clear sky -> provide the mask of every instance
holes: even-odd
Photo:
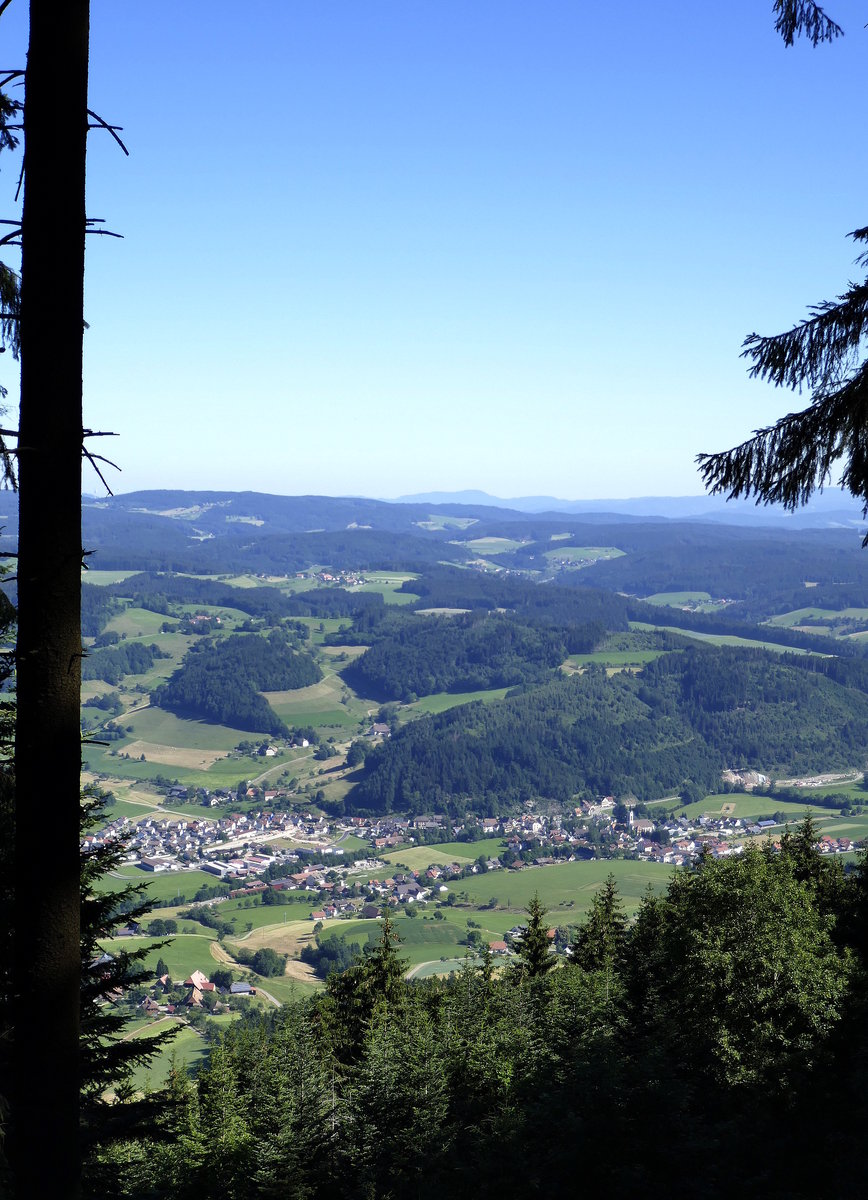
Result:
[[[772,0],[732,0],[728,5],[638,0],[606,5],[577,0],[150,0],[93,0],[90,104],[106,120],[123,126],[129,160],[101,132],[90,135],[88,211],[125,239],[89,238],[86,290],[85,422],[121,434],[110,450],[124,470],[111,480],[116,491],[168,487],[375,495],[474,487],[505,497],[544,493],[568,499],[700,492],[694,454],[726,448],[800,402],[748,378],[738,352],[745,333],[776,333],[805,315],[807,304],[837,295],[855,271],[848,231],[868,222],[868,165],[860,144],[868,45],[861,3],[828,0],[848,36],[831,46],[785,48],[773,31]],[[15,0],[0,22],[4,65],[24,64],[27,5]],[[0,176],[5,216],[14,213],[15,164],[8,159]]]

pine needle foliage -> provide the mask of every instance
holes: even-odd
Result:
[[[125,843],[118,838],[81,850],[81,1058],[83,1135],[85,1143],[104,1140],[116,1130],[127,1132],[152,1114],[149,1104],[136,1098],[131,1078],[136,1067],[149,1063],[160,1048],[172,1039],[177,1029],[124,1040],[121,1035],[128,1018],[112,1003],[133,983],[144,983],[154,975],[143,967],[144,960],[160,943],[149,942],[107,957],[100,946],[122,924],[138,920],[153,907],[145,884],[131,884],[116,890],[97,890],[97,881],[119,864]],[[82,800],[82,831],[95,827],[105,816],[105,805],[101,795],[86,791]]]
[[[805,36],[815,48],[820,42],[830,42],[843,35],[843,31],[834,20],[827,16],[823,9],[811,0],[775,0],[774,9],[776,16],[775,29],[781,36],[787,46],[793,46],[796,37]]]
[[[809,407],[786,415],[772,425],[755,430],[752,437],[727,451],[697,456],[701,476],[708,491],[731,498],[754,498],[758,504],[778,503],[793,511],[830,482],[837,463],[842,471],[837,483],[862,501],[868,515],[868,361],[864,353],[868,322],[868,276],[861,282],[850,282],[846,291],[832,301],[824,301],[810,308],[808,317],[781,334],[765,337],[753,331],[744,341],[742,356],[750,361],[749,376],[799,392],[806,388],[813,393]],[[814,46],[837,39],[844,31],[816,4],[803,0],[779,0],[775,5],[777,31],[789,47],[796,37],[806,37]],[[868,226],[848,234],[857,243],[868,243]],[[868,250],[855,259],[858,267],[868,266]]]

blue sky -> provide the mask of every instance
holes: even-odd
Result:
[[[847,231],[868,222],[865,155],[858,148],[868,38],[860,5],[829,4],[848,36],[831,46],[786,49],[774,33],[771,0],[734,0],[728,5],[491,0],[249,0],[245,3],[93,0],[90,106],[124,130],[129,160],[102,134],[90,135],[89,210],[125,239],[89,239],[86,287],[85,421],[121,434],[110,450],[123,469],[114,488],[177,487],[377,495],[474,486],[505,497],[541,493],[569,498],[698,493],[694,454],[727,447],[800,402],[748,378],[738,352],[745,333],[775,333],[804,316],[807,304],[837,295],[856,271]],[[26,5],[16,0],[1,20],[5,63],[24,61]],[[9,161],[0,177],[6,210],[12,211],[15,169]]]

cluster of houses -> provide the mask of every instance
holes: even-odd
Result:
[[[361,892],[372,901],[402,903],[418,900],[416,884],[430,896],[432,889],[448,890],[444,884],[469,872],[521,866],[531,856],[538,865],[574,857],[629,856],[676,866],[687,865],[704,851],[719,859],[740,852],[748,839],[758,836],[772,840],[778,827],[772,818],[751,821],[732,816],[671,817],[657,822],[629,811],[625,820],[616,820],[616,800],[611,795],[580,803],[571,814],[524,812],[515,815],[478,818],[470,814],[446,831],[445,818],[435,815],[408,817],[350,817],[335,821],[319,815],[261,809],[217,817],[163,816],[152,814],[133,824],[123,815],[84,838],[84,848],[119,839],[125,842],[125,860],[148,872],[203,870],[228,883],[260,876],[276,864],[301,864],[281,879],[270,881],[273,888],[313,891],[331,902],[323,907],[327,916],[352,909]],[[435,863],[420,877],[372,880],[364,888],[350,879],[354,866],[345,856],[339,840],[349,833],[368,842],[374,853],[445,837],[456,838],[470,826],[488,838],[502,837],[506,847],[500,855],[487,855],[484,863]],[[825,835],[818,844],[822,854],[844,853],[859,847],[850,838]],[[247,884],[237,895],[263,889],[266,884]],[[270,843],[284,839],[296,849],[278,849]],[[376,862],[354,865],[369,870],[383,865]],[[468,859],[475,843],[467,841]]]
[[[172,1015],[180,1009],[199,1009],[212,1006],[205,1000],[205,996],[213,996],[216,1003],[218,995],[224,1001],[232,997],[250,997],[256,995],[256,988],[245,981],[232,982],[229,987],[217,987],[201,970],[194,970],[182,984],[173,982],[169,975],[165,974],[157,979],[150,990],[151,994],[142,999],[139,1007],[147,1014],[163,1014]],[[168,996],[179,992],[181,988],[186,989],[182,998],[171,1001]]]

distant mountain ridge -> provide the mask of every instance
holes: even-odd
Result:
[[[758,506],[751,501],[727,501],[723,498],[704,494],[693,496],[660,496],[607,499],[565,500],[550,496],[528,496],[513,498],[500,498],[479,490],[422,493],[397,497],[392,504],[451,504],[495,506],[529,514],[556,513],[594,516],[602,513],[615,519],[619,517],[672,520],[703,520],[738,524],[771,525],[785,524],[793,528],[855,527],[864,524],[861,504],[843,490],[833,489],[816,495],[807,506],[791,514],[778,505]]]

